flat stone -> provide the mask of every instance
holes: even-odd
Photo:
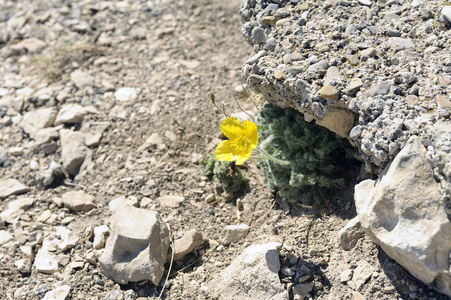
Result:
[[[340,282],[344,283],[350,281],[352,279],[353,273],[354,271],[352,269],[348,269],[343,271],[340,273]]]
[[[180,205],[185,199],[184,197],[175,195],[164,195],[166,196],[161,196],[157,198],[157,199],[162,207],[176,208],[180,206]]]
[[[390,47],[395,48],[398,46],[402,46],[406,48],[415,48],[415,45],[411,39],[402,38],[398,37],[390,37],[387,42],[387,43]]]
[[[376,49],[371,47],[372,48],[368,48],[360,52],[361,56],[374,57],[375,57],[377,53]]]
[[[59,271],[59,257],[49,252],[49,248],[51,248],[54,246],[55,240],[52,241],[44,238],[44,240],[42,248],[38,250],[36,257],[34,261],[34,265],[37,271],[41,273],[49,274],[53,274]]]
[[[376,89],[373,94],[376,95],[387,95],[389,93],[390,89],[390,84],[386,83],[380,83]]]
[[[277,80],[283,80],[286,76],[285,70],[283,69],[278,69],[276,70],[275,70],[274,74],[274,78]]]
[[[374,3],[370,0],[358,0],[359,3],[363,5],[370,6]]]
[[[72,233],[72,231],[68,229],[63,226],[57,226],[55,228],[57,236],[62,240],[59,244],[58,247],[63,251],[65,251],[74,247],[78,244],[79,239],[76,235]]]
[[[4,230],[1,230],[0,233],[0,245],[6,244],[7,243],[13,240],[14,238],[10,233]]]
[[[41,52],[47,45],[47,43],[39,39],[35,38],[29,38],[20,42],[19,45],[27,50],[28,53],[34,53]]]
[[[374,272],[375,270],[373,266],[368,263],[364,261],[361,261],[353,272],[353,274],[352,281],[348,281],[348,285],[355,290],[358,290],[371,276]]]
[[[22,121],[19,126],[21,126],[24,122],[38,129],[50,127],[52,126],[55,120],[57,115],[57,111],[56,108],[52,107],[45,107],[27,112],[23,115],[22,120]]]
[[[304,282],[300,284],[297,284],[292,287],[293,295],[293,299],[296,300],[303,300],[309,292],[313,290],[314,284],[313,280],[309,282]]]
[[[90,76],[87,72],[77,69],[70,74],[70,78],[74,83],[77,88],[81,89],[92,86],[94,83],[94,77]]]
[[[444,108],[451,108],[451,100],[447,96],[438,94],[440,95],[438,95],[436,96],[436,100],[439,107]]]
[[[58,113],[58,114],[54,123],[55,126],[62,124],[73,123],[78,123],[82,122],[83,119],[86,114],[86,113],[82,106],[78,104],[76,104],[70,103],[70,104],[63,105]]]
[[[103,248],[105,244],[105,232],[106,234],[109,230],[108,226],[104,225],[100,226],[98,226],[94,228],[94,233],[93,248],[98,250]]]
[[[174,245],[175,249],[174,256],[175,261],[183,259],[186,255],[190,253],[203,244],[204,242],[201,232],[196,229],[194,229],[185,233],[185,234],[182,238],[175,240]],[[170,261],[172,255],[168,253],[167,261]]]
[[[336,109],[328,111],[328,113],[321,119],[316,120],[317,124],[325,127],[339,135],[344,138],[348,136],[349,133],[353,127],[354,123],[354,118],[355,118],[353,113],[345,109],[336,108]]]
[[[341,82],[342,79],[341,76],[340,72],[338,68],[334,66],[330,67],[329,67],[326,73],[326,75],[324,81],[324,86],[327,86],[334,82]]]
[[[267,54],[267,52],[265,50],[261,50],[258,52],[247,60],[246,59],[245,64],[248,64],[252,65],[258,62],[259,59]]]
[[[220,235],[220,242],[225,245],[232,243],[236,243],[247,235],[249,231],[249,226],[246,224],[241,224],[239,225],[229,225],[225,227],[222,231]]]
[[[350,220],[338,233],[341,247],[345,250],[350,250],[355,247],[359,239],[360,239],[364,236],[364,232],[361,226],[358,216]]]
[[[51,291],[48,291],[42,299],[43,300],[64,300],[69,296],[71,289],[72,288],[68,285],[63,285]]]
[[[36,199],[34,198],[22,198],[15,200],[8,203],[7,209],[5,210],[0,213],[0,217],[3,221],[12,222],[12,219],[15,218],[20,211],[26,209],[32,205]]]
[[[276,20],[274,16],[264,16],[262,19],[263,23],[267,25],[272,25],[276,23]]]
[[[63,205],[73,211],[78,212],[85,212],[89,211],[94,208],[96,208],[96,206],[93,201],[94,201],[94,196],[84,193],[86,192],[80,191],[71,191],[64,193],[62,196],[62,201]]]
[[[338,95],[338,92],[335,87],[325,85],[327,86],[323,86],[320,90],[320,96],[326,99],[336,99]]]
[[[349,63],[350,61],[351,65],[355,65],[354,66],[359,64],[360,62],[360,61],[357,55],[351,55],[349,58]]]
[[[122,87],[124,88],[119,88],[114,94],[115,99],[122,102],[132,101],[136,99],[138,95],[136,90],[135,88],[127,87]]]
[[[224,300],[247,299],[257,299],[288,300],[288,292],[280,282],[279,276],[280,264],[278,251],[279,243],[269,243],[261,245],[253,245],[248,247],[225,269],[220,273],[218,277],[211,280],[208,285],[212,292],[212,296]]]
[[[126,204],[122,209],[113,212],[110,235],[107,241],[105,249],[99,261],[102,270],[106,275],[116,282],[122,284],[144,280],[150,280],[153,284],[158,285],[163,275],[165,263],[169,246],[169,231],[166,225],[162,220],[158,212],[133,207]]]
[[[361,79],[359,78],[352,78],[346,90],[346,92],[352,94],[357,92],[363,85],[363,83]]]
[[[15,179],[9,178],[8,179],[1,181],[0,182],[0,199],[3,199],[13,195],[25,193],[29,191],[29,188]]]

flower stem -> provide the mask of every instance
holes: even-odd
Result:
[[[277,159],[268,154],[268,153],[261,148],[259,147],[256,148],[269,159],[273,160],[273,161],[283,165],[289,165],[290,163],[289,161],[285,161]]]

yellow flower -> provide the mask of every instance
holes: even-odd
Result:
[[[216,158],[220,161],[236,161],[237,166],[243,164],[250,156],[252,152],[252,149],[256,148],[258,143],[258,128],[255,123],[245,120],[243,125],[239,119],[235,117],[229,117],[221,123],[220,129],[229,140],[220,142],[215,152]]]

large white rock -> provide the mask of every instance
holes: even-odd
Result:
[[[440,194],[429,163],[425,156],[427,151],[417,136],[412,136],[401,151],[384,171],[378,180],[366,180],[357,185],[355,189],[355,199],[357,211],[361,224],[367,234],[391,257],[416,277],[444,294],[451,296],[451,281],[449,256],[451,252],[451,224],[444,209]]]
[[[211,290],[214,296],[222,300],[247,299],[264,299],[277,300],[288,299],[288,293],[280,282],[278,273],[280,269],[280,264],[278,251],[279,243],[272,242],[267,244],[250,246],[240,255],[224,270],[220,273],[219,278],[213,279],[209,284]]]
[[[222,231],[220,235],[220,242],[225,245],[232,243],[236,243],[247,235],[249,231],[249,226],[246,224],[240,224],[238,225],[229,225],[225,227]]]
[[[162,220],[158,212],[141,209],[125,204],[122,208],[113,212],[110,237],[107,240],[105,249],[100,259],[100,266],[105,274],[116,282],[122,284],[144,280],[151,280],[156,286],[160,281],[164,272],[164,264],[166,260],[169,244],[169,234],[167,226]]]
[[[86,212],[96,207],[96,206],[94,202],[94,196],[88,194],[82,191],[71,191],[64,193],[62,196],[62,204],[66,207],[73,211],[78,212]]]

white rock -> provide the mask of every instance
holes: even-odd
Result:
[[[441,11],[441,13],[446,20],[451,23],[451,6],[444,6]]]
[[[355,189],[355,199],[357,212],[362,226],[371,239],[381,246],[384,251],[413,275],[427,284],[434,285],[437,290],[451,297],[451,277],[449,273],[449,254],[451,250],[451,224],[445,211],[437,185],[432,172],[430,164],[426,157],[426,150],[418,137],[412,136],[390,165],[383,172],[378,180],[366,180],[357,185]]]
[[[100,260],[100,265],[104,273],[118,283],[123,284],[144,280],[151,280],[156,286],[160,282],[164,271],[164,264],[166,260],[169,243],[169,234],[168,229],[157,212],[133,207],[134,206],[126,205],[121,209],[113,212],[110,235],[107,241],[106,246]]]
[[[180,205],[185,199],[184,197],[175,195],[164,195],[166,196],[161,196],[156,199],[161,203],[159,204],[163,207],[178,208]]]
[[[84,136],[80,133],[65,129],[61,129],[60,133],[62,152],[63,169],[67,171],[70,175],[77,175],[82,164],[90,151],[84,144]]]
[[[1,245],[5,244],[14,239],[12,235],[6,231],[5,230],[1,230],[0,233],[0,245]]]
[[[348,269],[343,271],[340,273],[340,282],[345,283],[343,282],[347,282],[351,280],[353,275],[353,271],[352,269]]]
[[[76,246],[79,240],[77,236],[72,233],[72,231],[62,226],[58,226],[54,229],[56,229],[56,233],[60,238],[62,241],[60,242],[58,247],[63,251],[65,251],[72,248]]]
[[[73,123],[81,123],[86,113],[82,106],[78,104],[71,103],[65,105],[61,107],[60,111],[59,111],[54,123],[55,126],[62,124]]]
[[[57,111],[56,108],[52,107],[44,107],[38,109],[27,112],[23,115],[22,122],[25,122],[32,125],[34,127],[38,129],[50,127],[52,126],[55,120],[57,115]],[[21,125],[20,123],[19,126]]]
[[[213,296],[223,300],[248,299],[267,299],[276,300],[289,299],[287,291],[280,282],[278,273],[280,269],[279,253],[278,252],[279,243],[269,243],[267,244],[250,246],[241,254],[224,270],[220,273],[218,277],[211,280],[208,286]]]
[[[0,218],[4,221],[10,222],[21,210],[25,210],[33,204],[35,200],[35,198],[22,198],[9,202],[6,210],[0,213]]]
[[[146,140],[144,144],[139,147],[138,151],[143,151],[150,147],[157,148],[158,148],[164,143],[162,138],[160,134],[156,132],[153,132],[150,137]]]
[[[59,258],[55,255],[51,254],[48,250],[48,248],[53,247],[57,241],[55,240],[50,240],[45,238],[41,249],[39,249],[34,262],[34,266],[35,266],[37,271],[43,273],[48,274],[52,274],[59,271]]]
[[[359,3],[363,5],[370,6],[374,3],[370,0],[358,0]]]
[[[94,82],[94,78],[87,73],[87,72],[80,70],[74,70],[70,75],[71,80],[74,82],[75,86],[79,88],[80,89],[82,89],[86,87],[92,86]]]
[[[374,273],[375,269],[368,263],[364,261],[361,261],[355,270],[353,270],[353,274],[352,281],[348,281],[348,285],[355,290],[358,290],[371,276]]]
[[[12,195],[20,194],[25,193],[29,191],[29,188],[21,183],[17,180],[16,179],[8,178],[8,179],[1,181],[0,182],[0,199],[6,198]]]
[[[420,7],[418,6],[422,5],[422,0],[414,0],[411,2],[411,6],[414,7]]]
[[[76,212],[86,212],[96,207],[96,206],[93,201],[94,201],[94,197],[82,191],[71,191],[64,193],[62,196],[62,202],[64,206]]]
[[[119,209],[125,205],[129,205],[137,207],[138,203],[135,199],[126,198],[125,196],[120,196],[122,197],[118,197],[112,200],[108,203],[109,209],[112,211]]]
[[[105,232],[106,234],[109,230],[108,226],[104,225],[100,226],[98,226],[94,228],[94,235],[93,244],[93,248],[98,250],[103,248],[105,244]]]
[[[128,101],[132,101],[136,99],[137,97],[137,92],[135,88],[127,87],[122,87],[124,88],[119,88],[114,94],[116,100],[124,102]]]
[[[47,44],[43,41],[39,39],[35,38],[30,38],[22,41],[17,45],[19,45],[22,47],[23,47],[30,53],[34,53],[42,51],[46,46]]]
[[[359,239],[363,237],[364,233],[363,228],[362,230],[358,215],[350,221],[338,232],[341,247],[345,250],[351,250],[356,244]]]
[[[27,258],[28,259],[21,259],[15,262],[14,264],[17,268],[19,272],[24,273],[30,273],[31,271],[31,264],[32,266],[31,260]]]
[[[68,285],[63,285],[51,291],[47,292],[42,300],[65,300],[69,294],[71,289],[72,288]]]
[[[249,226],[246,224],[242,224],[238,225],[229,225],[225,227],[222,231],[220,235],[220,242],[225,245],[238,242],[239,240],[243,238],[248,234],[249,230]]]

